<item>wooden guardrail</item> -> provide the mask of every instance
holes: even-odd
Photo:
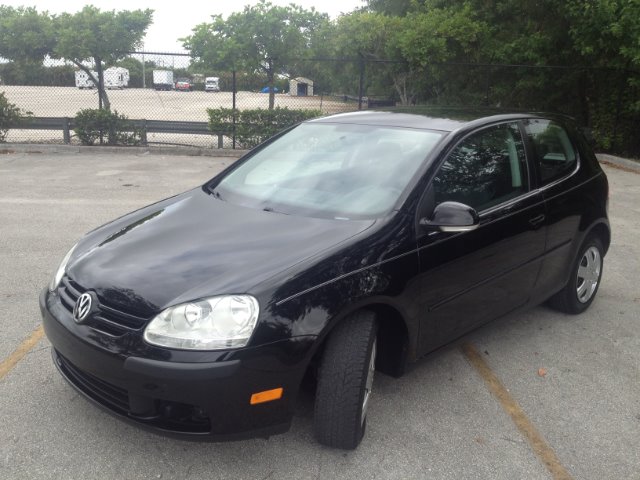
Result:
[[[147,145],[147,133],[164,133],[185,134],[208,135],[217,135],[218,139],[218,148],[223,148],[223,133],[212,133],[209,129],[207,122],[184,121],[168,121],[160,120],[132,119],[128,121],[131,126],[141,130],[143,144]],[[63,140],[65,144],[71,143],[71,134],[75,126],[73,118],[67,117],[29,117],[27,121],[13,127],[17,129],[40,130],[61,130],[63,135]]]

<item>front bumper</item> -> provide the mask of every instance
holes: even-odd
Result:
[[[239,349],[222,355],[218,352],[198,352],[193,355],[194,361],[184,361],[184,351],[179,362],[171,361],[171,351],[167,350],[167,359],[152,359],[123,353],[121,345],[110,346],[110,339],[102,333],[75,323],[68,311],[61,307],[58,297],[45,289],[39,297],[45,332],[53,347],[52,352],[55,365],[66,380],[85,397],[120,418],[159,433],[193,439],[228,440],[270,435],[287,431],[290,425],[298,389],[306,368],[315,337],[297,337],[258,347]],[[283,397],[278,400],[255,405],[249,404],[252,393],[283,387]]]

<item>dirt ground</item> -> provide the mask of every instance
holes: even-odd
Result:
[[[207,108],[233,108],[232,92],[206,92],[156,91],[152,89],[124,89],[107,91],[112,109],[132,119],[192,121],[208,121]],[[98,107],[97,90],[83,90],[71,87],[1,86],[0,92],[4,91],[5,95],[10,102],[38,117],[74,117],[79,110]],[[297,97],[279,93],[275,97],[275,105],[292,109],[315,109],[325,115],[357,109],[357,102],[344,102],[342,98],[321,96]],[[7,142],[32,143],[63,143],[62,131],[28,130],[9,130]],[[208,147],[217,146],[217,138],[200,135],[149,134],[149,143],[194,145],[200,147]],[[268,108],[269,94],[242,91],[237,93],[236,104],[240,110],[260,108],[264,109]],[[225,147],[230,147],[232,141],[225,139]]]
[[[232,108],[232,92],[204,92],[158,91],[151,89],[108,90],[112,109],[133,119],[200,121],[208,121],[206,109],[221,107]],[[82,90],[72,87],[1,86],[0,91],[4,91],[8,100],[23,109],[32,112],[34,116],[45,117],[74,117],[79,110],[98,107],[97,90]],[[317,96],[297,97],[279,93],[275,95],[276,106],[298,109],[318,109],[324,114],[336,113],[356,109],[358,105],[353,102],[345,103],[341,98]],[[242,91],[237,93],[237,107],[242,110],[256,108],[268,108],[269,94]]]

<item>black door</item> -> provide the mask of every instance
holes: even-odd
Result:
[[[533,118],[524,121],[525,130],[530,142],[534,166],[538,172],[540,189],[547,205],[546,250],[536,290],[537,297],[543,299],[554,293],[566,283],[576,251],[578,247],[575,243],[584,211],[594,204],[587,192],[593,187],[593,183],[588,182],[590,176],[585,174],[585,169],[579,171],[577,150],[566,130],[556,122],[547,119]]]
[[[480,225],[473,231],[455,233],[421,230],[418,235],[421,299],[420,351],[426,352],[447,341],[461,335],[475,326],[504,314],[526,303],[539,271],[545,240],[545,208],[540,194],[530,189],[529,172],[521,132],[516,122],[491,126],[469,135],[459,143],[440,166],[425,195],[419,210],[429,216],[436,204],[446,201],[457,201],[475,208],[480,214]]]

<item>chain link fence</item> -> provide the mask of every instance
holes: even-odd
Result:
[[[139,126],[147,126],[148,130],[144,136],[145,143],[152,145],[181,145],[230,148],[234,146],[232,132],[224,131],[222,136],[207,129],[209,118],[208,109],[235,109],[239,112],[269,109],[269,90],[266,75],[253,72],[228,72],[206,71],[195,74],[189,71],[190,55],[153,52],[133,54],[113,68],[105,70],[105,83],[111,110],[127,117]],[[25,128],[13,128],[8,133],[6,142],[35,143],[81,143],[73,131],[73,119],[81,110],[99,108],[99,96],[97,90],[86,74],[66,64],[39,68],[30,75],[9,64],[0,65],[1,89],[8,101],[34,116]],[[335,93],[326,86],[300,74],[294,77],[279,75],[274,80],[274,108],[281,109],[310,111],[315,115],[325,115],[359,109],[358,91],[346,90]],[[110,78],[111,71],[123,78]],[[161,122],[173,122],[161,126]]]
[[[364,57],[299,59],[290,63],[287,75],[275,75],[271,94],[266,73],[202,69],[195,73],[188,53],[139,52],[131,54],[104,74],[111,110],[128,117],[142,134],[142,142],[151,145],[182,145],[224,148],[247,148],[294,120],[367,108],[422,104],[450,106],[457,105],[560,112],[573,116],[583,125],[591,128],[602,149],[638,155],[640,151],[640,137],[635,134],[640,126],[640,74],[623,70],[515,65],[465,64],[433,64],[416,73],[402,61],[377,59]],[[74,131],[74,119],[81,110],[99,108],[97,89],[72,66],[64,64],[41,66],[0,63],[0,90],[9,102],[33,115],[29,124],[9,130],[6,141],[26,143],[81,143]],[[268,115],[271,95],[275,111]]]

